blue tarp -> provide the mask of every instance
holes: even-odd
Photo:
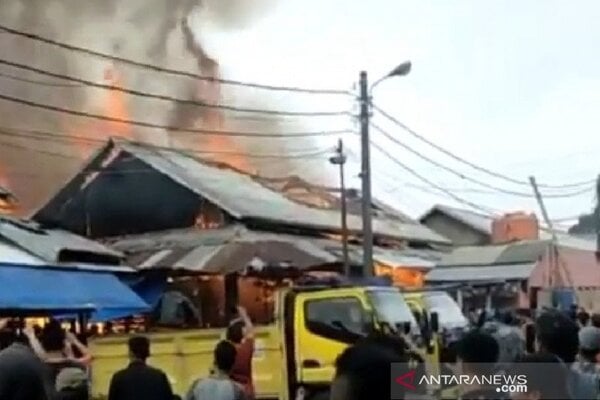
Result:
[[[147,311],[149,307],[142,299],[112,274],[103,272],[86,272],[75,270],[64,270],[16,264],[0,263],[0,310],[19,311],[32,311],[56,313],[74,311],[96,311],[100,314],[105,313],[117,313],[121,315],[132,315]]]
[[[157,275],[159,276],[147,277],[141,277],[137,276],[132,278],[124,277],[122,281],[126,284],[139,296],[148,304],[153,308],[157,306],[160,299],[167,287],[167,276]]]

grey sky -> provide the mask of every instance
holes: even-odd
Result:
[[[592,0],[396,1],[286,0],[249,29],[219,34],[217,28],[207,27],[210,48],[224,66],[228,74],[237,78],[271,83],[350,88],[360,69],[367,69],[373,79],[405,59],[413,60],[413,72],[407,77],[384,83],[376,91],[375,102],[430,139],[471,161],[523,180],[533,173],[543,182],[554,184],[570,183],[591,179],[599,172],[595,154],[600,138],[596,133],[600,117],[596,109],[600,102],[600,57],[597,50],[600,42],[600,2]],[[435,202],[454,203],[443,195],[428,194],[413,185],[426,186],[400,169],[373,150],[376,193],[412,213],[419,213]],[[374,134],[374,139],[409,165],[440,185],[454,189],[485,189],[437,169]],[[417,142],[393,125],[376,118],[382,125],[401,140],[443,163],[480,180],[511,190],[530,192],[530,188],[495,179],[472,170]],[[469,192],[457,194],[477,203],[496,209],[537,209],[534,202],[524,198]],[[560,218],[588,210],[593,200],[592,192],[565,200],[547,200],[553,218]],[[309,99],[298,101],[304,109],[318,107],[334,109],[343,104],[335,99]],[[311,121],[310,125],[319,125],[324,121]]]

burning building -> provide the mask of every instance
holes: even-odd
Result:
[[[36,213],[34,219],[45,225],[54,226],[106,242],[127,255],[128,263],[140,271],[166,271],[170,273],[219,274],[241,273],[251,279],[253,273],[292,276],[295,272],[308,268],[330,271],[341,271],[340,212],[332,195],[297,178],[270,179],[258,177],[227,165],[201,159],[187,152],[120,140],[109,142],[94,155],[79,173]],[[378,210],[374,210],[375,256],[387,264],[405,261],[421,249],[449,244],[446,239],[414,221],[401,218],[387,218]],[[361,216],[351,213],[348,220],[353,260],[360,257]],[[254,282],[245,290],[240,290],[240,295],[255,293]],[[219,308],[208,308],[205,312],[227,309],[224,304]],[[211,290],[194,290],[199,295]]]
[[[172,145],[214,153],[213,158],[242,169],[268,171],[269,165],[242,157],[217,155],[216,151],[245,152],[259,148],[274,153],[284,150],[272,141],[232,139],[223,136],[182,133],[178,129],[281,131],[278,120],[270,118],[248,121],[243,114],[224,115],[213,108],[203,107],[191,103],[217,104],[226,102],[235,106],[240,88],[220,87],[217,80],[221,75],[221,67],[215,57],[207,52],[202,33],[208,25],[222,29],[239,28],[261,13],[270,0],[251,1],[177,0],[108,0],[100,2],[20,0],[0,1],[0,24],[16,31],[114,56],[104,57],[58,46],[34,38],[4,31],[0,36],[1,52],[9,61],[52,73],[105,85],[163,96],[162,100],[68,81],[5,65],[0,66],[0,86],[4,95],[48,106],[55,109],[32,108],[21,103],[0,100],[0,133],[8,144],[0,146],[0,169],[6,176],[8,184],[22,201],[24,213],[35,208],[60,184],[69,178],[91,152],[109,137],[120,137],[157,145]],[[205,76],[207,81],[165,73],[164,68]],[[143,121],[164,127],[156,130],[118,121]],[[118,60],[127,59],[156,66],[161,72]],[[265,93],[252,93],[258,107]],[[56,107],[76,111],[80,116],[57,111]],[[82,117],[81,112],[110,119]]]

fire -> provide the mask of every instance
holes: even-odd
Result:
[[[203,76],[213,78],[213,80],[198,81],[196,91],[196,99],[208,104],[220,104],[222,100],[221,84],[217,81],[220,77],[219,64],[208,55],[202,46],[196,39],[187,19],[182,21],[182,31],[187,49],[195,57],[198,64],[198,68]],[[219,135],[204,135],[199,133],[193,134],[191,142],[193,148],[199,151],[206,152],[203,157],[222,162],[244,171],[251,171],[251,165],[243,155],[219,154],[224,152],[231,153],[241,153],[241,147],[235,138]],[[202,111],[201,124],[192,124],[206,130],[235,130],[228,129],[226,121],[221,110],[214,108],[198,109]]]
[[[126,94],[116,90],[107,91],[106,106],[106,115],[111,118],[125,120],[129,119],[127,104]],[[108,135],[113,136],[131,138],[132,136],[132,127],[131,125],[119,122],[107,121],[103,127]],[[117,87],[123,87],[123,80],[122,76],[113,64],[105,72],[105,80],[109,85]]]
[[[16,199],[10,193],[5,191],[4,189],[8,190],[9,182],[8,176],[2,172],[2,168],[0,168],[0,213],[6,213],[10,214],[15,211],[16,207]]]
[[[105,121],[86,119],[80,119],[75,121],[69,120],[65,129],[68,135],[85,138],[90,140],[77,139],[73,139],[73,143],[82,159],[89,157],[91,153],[110,137],[118,137],[133,138],[132,126],[125,123],[110,121]],[[99,113],[94,110],[94,112],[115,119],[126,120],[130,119],[127,101],[127,94],[116,90],[104,90],[105,99]],[[117,87],[124,87],[124,79],[115,66],[111,64],[105,69],[103,77],[105,84]]]
[[[245,171],[251,171],[251,166],[247,158],[242,155],[241,146],[236,142],[234,138],[219,134],[202,137],[200,141],[196,141],[196,148],[200,151],[207,152],[206,156],[228,164],[238,169]],[[201,81],[199,85],[199,96],[206,104],[220,104],[222,100],[221,89],[221,85],[216,79],[220,78],[219,67],[216,62],[210,60],[210,62],[206,62],[203,74],[207,75],[215,79],[214,81]],[[202,129],[221,131],[228,130],[226,122],[222,111],[216,108],[207,108],[203,114],[202,123]],[[237,154],[222,154],[224,152]]]

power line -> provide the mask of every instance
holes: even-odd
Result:
[[[227,79],[222,79],[204,76],[197,74],[184,71],[161,67],[156,65],[150,64],[104,53],[90,49],[76,46],[54,40],[35,34],[21,31],[4,25],[0,25],[0,30],[13,35],[26,38],[35,41],[47,44],[63,49],[93,56],[129,65],[172,75],[181,76],[203,81],[216,82],[223,84],[248,87],[265,90],[295,92],[313,94],[346,95],[353,95],[349,91],[330,89],[316,89],[286,86],[281,86],[261,84]]]
[[[35,80],[21,77],[3,72],[0,72],[0,77],[11,80],[15,81],[22,82],[44,86],[66,88],[81,87],[81,85],[75,84],[58,83]]]
[[[404,164],[398,160],[376,143],[371,140],[371,145],[374,147],[396,164],[414,176],[418,179],[426,183],[431,186],[444,193],[456,201],[460,203],[468,206],[479,211],[483,211],[487,214],[493,214],[494,210],[476,204],[460,197],[429,180],[417,172],[413,169]]]
[[[383,110],[378,106],[373,104],[373,108],[385,117],[413,136],[441,152],[454,159],[479,171],[487,174],[510,182],[516,184],[530,186],[530,182],[515,179],[503,174],[491,170],[473,163],[461,157],[438,145],[426,138]],[[569,184],[555,185],[545,184],[538,184],[538,186],[550,189],[557,189],[572,188],[590,185],[595,182],[595,179]]]
[[[135,126],[171,131],[209,135],[237,137],[270,138],[309,137],[334,135],[338,135],[351,132],[347,130],[336,130],[317,132],[270,133],[212,130],[185,128],[156,124],[140,121],[117,118],[90,113],[36,102],[20,98],[10,96],[0,93],[0,99],[34,108],[82,117],[105,121],[118,123]]]
[[[175,151],[187,154],[236,156],[241,156],[250,158],[281,159],[295,159],[316,158],[323,155],[332,153],[335,149],[332,147],[315,149],[292,153],[288,152],[284,154],[265,154],[242,152],[214,151],[208,150],[191,150],[174,147],[160,146],[144,143],[144,146],[159,150]],[[68,140],[73,140],[86,141],[92,143],[105,144],[106,140],[90,138],[79,136],[30,130],[14,130],[0,127],[0,136],[6,136],[16,138],[26,138],[34,140],[47,141],[54,141],[57,139],[64,139],[68,145]],[[81,158],[59,153],[48,152],[9,142],[1,142],[4,143],[10,143],[13,147],[17,146],[23,149],[56,156],[64,156],[70,158]]]
[[[533,195],[529,193],[514,191],[495,186],[471,177],[430,158],[415,150],[411,147],[405,144],[372,122],[371,126],[387,138],[408,151],[422,159],[432,164],[465,180],[470,181],[479,185],[498,192],[518,197],[531,198]],[[544,198],[566,198],[573,197],[590,192],[594,189],[590,187],[572,193],[550,194],[545,194]]]
[[[211,104],[198,101],[185,99],[164,95],[136,90],[114,85],[104,84],[69,75],[55,73],[50,71],[24,64],[18,63],[4,59],[0,59],[0,64],[32,72],[38,74],[76,83],[80,85],[95,88],[120,92],[138,97],[155,99],[163,101],[174,102],[180,104],[194,105],[199,107],[249,113],[283,116],[304,117],[321,117],[344,116],[351,116],[351,112],[343,111],[324,112],[318,111],[306,111],[308,112],[296,111],[270,110],[240,107],[228,105],[216,104]],[[29,83],[36,83],[34,80]]]

